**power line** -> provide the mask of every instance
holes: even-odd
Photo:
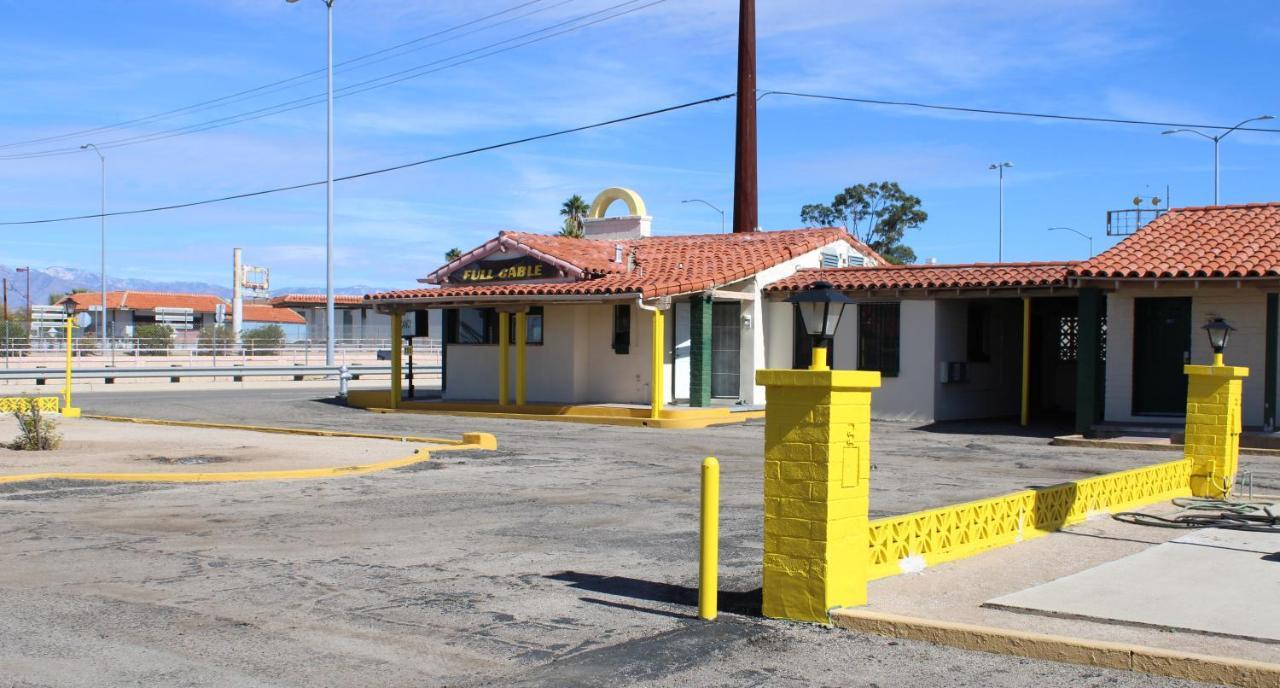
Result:
[[[286,89],[280,87],[303,81],[315,80],[324,75],[325,69],[321,68],[220,97],[198,102],[190,105],[154,114],[107,125],[57,135],[0,144],[0,150],[28,145],[82,137],[86,135],[117,129],[157,120],[168,119],[175,115],[206,110],[212,107],[239,101]],[[398,56],[384,57],[378,60],[370,60],[375,57],[483,22],[544,1],[540,0],[528,0],[512,7],[395,45],[336,63],[335,69],[364,62],[361,67]],[[558,7],[574,0],[563,0],[558,3],[447,39],[426,45],[417,46],[413,50],[434,46],[457,38],[497,27],[515,20]]]
[[[641,0],[627,0],[620,3],[511,38],[403,70],[346,86],[335,90],[335,98],[341,98],[453,68],[606,22],[669,1],[656,0],[587,22],[571,25],[587,18],[634,4]],[[164,131],[137,135],[104,142],[98,145],[105,150],[182,136],[267,117],[324,102],[326,95],[321,93],[217,119]],[[74,145],[69,147],[0,156],[0,160],[18,160],[76,154],[81,149]],[[537,36],[502,48],[490,49],[530,36]],[[537,35],[567,24],[571,26],[545,35]],[[455,61],[438,67],[432,66],[451,61]]]
[[[728,93],[586,125],[530,136],[388,167],[376,169],[334,178],[335,182],[345,181],[388,173],[414,167],[556,137],[668,113],[733,98],[735,93]],[[141,209],[36,220],[0,222],[0,226],[34,225],[128,215],[135,215],[186,208],[295,190],[324,185],[326,181],[320,180],[202,200]]]
[[[864,104],[909,107],[936,110],[1017,117],[1101,123],[1193,128],[1222,130],[1235,128],[1241,131],[1247,131],[1267,133],[1280,133],[1280,129],[1274,129],[1254,127],[1232,127],[1228,125],[1198,124],[1100,117],[1080,115],[1070,115],[993,109],[886,100],[784,91],[771,90],[758,93],[758,99],[771,95],[838,101]]]

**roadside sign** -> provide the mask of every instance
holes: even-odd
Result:
[[[87,313],[82,312],[75,316],[74,321],[76,326],[82,329],[88,327],[92,322],[93,318]]]

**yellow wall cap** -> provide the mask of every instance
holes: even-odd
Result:
[[[1249,368],[1244,366],[1230,366],[1224,365],[1220,366],[1206,365],[1184,365],[1184,373],[1188,375],[1206,376],[1219,378],[1240,379],[1248,377],[1249,373]]]
[[[873,389],[881,386],[881,374],[877,371],[841,370],[769,369],[756,371],[756,384],[765,386],[786,387],[815,387],[845,389]]]

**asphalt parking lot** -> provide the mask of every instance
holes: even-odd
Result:
[[[448,436],[468,431],[493,432],[500,443],[496,452],[439,453],[428,463],[392,472],[328,480],[187,485],[32,483],[5,486],[0,493],[0,681],[5,685],[341,686],[482,685],[1182,686],[1194,683],[964,651],[759,619],[761,425],[673,431],[439,416],[370,414],[328,403],[305,391],[285,389],[216,392],[115,392],[78,397],[87,413]],[[976,434],[961,426],[916,430],[905,424],[879,423],[873,431],[873,513],[897,513],[1164,460],[1169,454],[1046,447],[1043,438]],[[706,454],[722,462],[722,621],[712,624],[695,621],[698,466]]]

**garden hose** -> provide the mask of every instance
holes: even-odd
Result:
[[[1280,516],[1274,509],[1274,504],[1267,502],[1235,502],[1215,499],[1195,498],[1175,498],[1171,503],[1183,509],[1181,513],[1168,517],[1136,512],[1123,512],[1112,515],[1115,520],[1132,524],[1175,529],[1210,528],[1256,532],[1280,533]]]

